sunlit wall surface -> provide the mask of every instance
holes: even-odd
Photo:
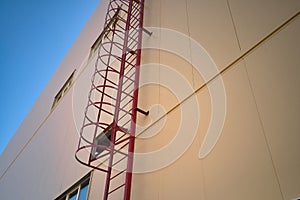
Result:
[[[133,200],[176,199],[214,200],[218,199],[233,200],[243,199],[252,200],[289,200],[300,197],[300,157],[298,145],[300,138],[300,89],[300,61],[299,57],[300,45],[300,2],[296,0],[255,0],[251,1],[235,0],[145,0],[144,25],[153,35],[143,34],[143,44],[139,102],[139,108],[150,111],[149,117],[138,114],[138,123],[132,192],[131,196]],[[74,154],[78,144],[78,135],[82,120],[97,54],[90,55],[90,49],[102,30],[108,1],[102,1],[26,118],[0,159],[0,199],[55,199],[68,190],[91,170],[75,161]],[[90,200],[101,199],[105,182],[105,174],[98,171],[92,171],[87,195]],[[55,107],[51,109],[55,96],[76,68],[72,86]],[[119,195],[114,199],[123,199]]]

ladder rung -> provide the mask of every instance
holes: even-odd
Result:
[[[125,142],[125,141],[130,139],[130,137],[126,137],[128,138],[125,138],[121,140],[114,144],[118,145],[124,142]]]
[[[125,96],[121,99],[121,103],[125,98],[129,97],[130,98],[135,98],[131,95],[129,94],[131,93],[135,90],[134,89],[128,93],[123,92],[122,95],[123,96]]]
[[[131,115],[132,114],[131,110],[133,109],[128,110],[122,109],[124,108],[119,108],[119,110],[128,115]]]
[[[124,147],[120,147],[122,148],[116,149],[113,150],[115,155],[115,153],[117,153],[121,154],[125,156],[127,156],[129,155],[125,153],[120,150]],[[129,142],[128,141],[128,143],[129,143]],[[127,145],[127,144],[126,143],[126,145]]]
[[[129,122],[131,122],[131,119],[127,120],[129,121],[125,121],[127,122],[123,124],[124,128],[127,124],[128,125]],[[125,115],[123,116],[127,116],[129,115]]]
[[[129,143],[128,141],[127,143],[123,145],[120,149],[121,149],[128,145]]]
[[[115,115],[113,113],[106,110],[102,108],[100,111],[102,111],[112,116]]]
[[[125,114],[121,116],[118,121],[120,121],[125,117],[129,115]],[[124,123],[123,125],[125,125]]]
[[[111,176],[111,180],[115,178],[120,175],[126,171],[126,169],[118,173],[112,177]]]
[[[115,101],[117,100],[117,99],[110,95],[106,93],[103,93],[103,95],[104,95]]]
[[[130,83],[132,84],[127,84],[129,85],[125,87],[127,88],[123,88],[124,93],[123,91],[124,94],[127,89],[131,89],[129,88],[134,86],[134,82]],[[124,83],[123,86],[125,85]],[[122,98],[122,100],[123,100],[123,99]]]
[[[123,103],[125,102],[121,102],[122,108],[124,108],[130,104],[133,100],[131,99],[124,104]]]
[[[112,165],[112,167],[116,165],[123,160],[129,156],[125,156]]]
[[[129,35],[129,39],[136,43],[137,45],[138,43],[138,35],[137,34],[139,33],[137,29],[132,35]]]
[[[109,192],[107,193],[110,194],[124,186],[125,186],[125,183],[121,185]]]
[[[132,64],[128,65],[126,69],[129,67],[131,67],[126,73],[124,76],[127,78],[127,77],[131,78],[135,73],[135,72],[136,71],[132,72],[132,75],[128,76],[129,73],[131,73],[132,69],[135,69],[135,65],[130,65]]]

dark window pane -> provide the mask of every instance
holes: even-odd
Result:
[[[76,200],[77,194],[78,189],[77,191],[76,189],[76,191],[71,194],[70,193],[69,200]]]

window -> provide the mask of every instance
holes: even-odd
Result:
[[[68,91],[71,87],[73,79],[74,74],[76,70],[75,69],[63,86],[60,90],[56,95],[53,102],[52,106],[51,110],[52,109],[57,105],[60,100]]]
[[[98,135],[95,139],[95,144],[104,146],[108,147],[110,144],[111,136],[112,124],[109,126]],[[92,159],[97,159],[97,157],[106,149],[98,147],[94,147],[92,150]]]
[[[65,192],[55,199],[56,200],[87,200],[88,194],[89,185],[90,179],[90,173],[81,179],[71,187]]]
[[[107,31],[111,29],[116,25],[118,18],[119,13],[121,8],[119,8],[106,26],[105,26],[103,30],[92,46],[90,52],[89,58],[91,58],[95,53],[99,47],[99,46],[101,42],[104,37],[108,37],[110,32],[111,31]]]
[[[97,146],[92,148],[91,155],[92,160],[95,160],[99,158],[101,153],[106,150],[105,147],[109,147],[111,142],[112,129],[113,123],[107,127],[100,133],[97,135],[96,136],[93,143],[97,145],[101,145],[101,147]],[[128,133],[129,130],[125,128],[117,126],[117,130],[119,130],[123,133]],[[114,140],[120,140],[120,139],[125,136],[122,133],[119,138],[117,135],[116,133],[116,139]]]

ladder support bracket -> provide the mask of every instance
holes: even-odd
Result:
[[[150,36],[154,33],[150,31],[143,27],[142,30],[147,34]]]
[[[150,115],[149,114],[149,110],[147,111],[145,111],[139,108],[136,108],[135,111],[138,112],[139,112],[145,115],[146,116]]]

